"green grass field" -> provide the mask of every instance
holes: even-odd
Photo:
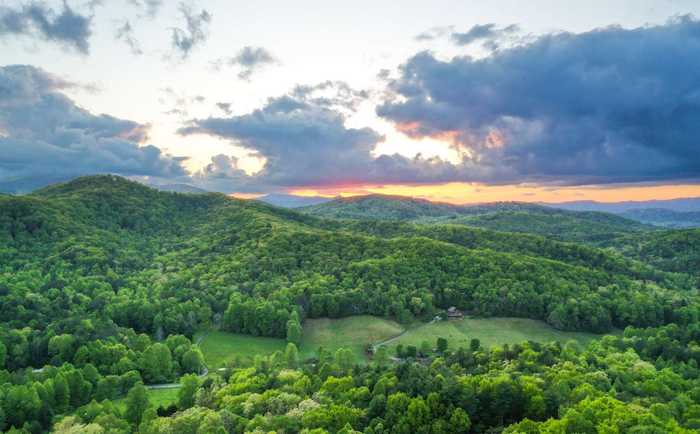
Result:
[[[401,325],[393,321],[366,315],[338,319],[315,319],[305,321],[300,352],[303,357],[310,357],[316,354],[317,349],[321,346],[328,350],[333,351],[343,347],[351,349],[357,361],[365,361],[364,353],[366,345],[393,337],[405,331]]]
[[[167,389],[149,389],[148,394],[151,405],[155,408],[161,406],[166,407],[172,404],[177,402],[178,396],[178,388],[169,388]],[[121,398],[113,402],[119,407],[122,411],[125,409],[125,398]]]
[[[568,332],[556,330],[544,322],[535,320],[519,318],[466,318],[461,320],[449,321],[442,321],[417,327],[409,330],[403,335],[387,344],[392,354],[397,344],[420,346],[423,341],[429,342],[434,347],[437,338],[442,337],[448,340],[449,348],[468,347],[472,338],[478,338],[483,346],[488,347],[497,345],[521,343],[529,340],[544,343],[554,341],[566,342],[572,339],[584,345],[601,336],[596,334],[581,332]]]
[[[334,351],[342,347],[350,348],[358,361],[364,360],[364,348],[366,344],[390,338],[400,333],[404,330],[398,323],[381,318],[363,315],[338,319],[312,319],[305,321],[303,328],[303,338],[299,349],[301,357],[306,358],[314,356],[319,347],[323,346],[327,350]],[[250,361],[256,355],[268,355],[278,350],[284,351],[287,343],[282,339],[259,337],[216,331],[209,331],[197,336],[195,340],[202,338],[200,345],[209,369],[217,369],[237,357]]]
[[[472,338],[478,338],[483,346],[489,347],[495,345],[521,343],[528,340],[542,342],[575,340],[584,345],[601,336],[591,333],[558,331],[541,321],[518,318],[467,318],[457,321],[444,321],[410,327],[407,331],[398,323],[378,317],[364,315],[337,319],[311,319],[304,322],[302,341],[300,347],[300,355],[304,358],[313,357],[320,346],[331,351],[344,347],[351,349],[357,361],[365,361],[364,351],[366,344],[380,342],[405,333],[387,344],[392,354],[397,344],[420,346],[423,341],[427,341],[434,347],[437,337],[443,337],[448,340],[450,348],[467,347]],[[249,362],[256,355],[268,355],[278,350],[284,351],[287,342],[282,339],[259,337],[216,331],[209,331],[198,336],[202,336],[200,347],[211,370],[218,368],[237,357]]]
[[[209,331],[203,333],[201,341],[199,345],[205,357],[205,360],[210,370],[216,369],[222,367],[237,356],[243,359],[251,360],[256,355],[267,355],[279,350],[284,351],[286,345],[286,341],[282,339],[264,337],[260,337],[216,331]],[[200,336],[197,335],[194,340],[198,340]]]

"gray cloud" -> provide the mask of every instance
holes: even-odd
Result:
[[[137,24],[145,19],[151,20],[155,19],[163,5],[163,0],[126,0],[129,4],[138,9],[138,12],[133,19],[126,19],[122,25],[116,29],[115,39],[122,41],[126,44],[134,55],[139,56],[144,54],[140,41],[136,38],[133,23]],[[171,29],[173,34],[177,33],[184,36],[179,29]],[[100,2],[103,0],[93,0],[93,2]]]
[[[56,43],[84,54],[88,54],[90,49],[89,41],[91,34],[92,17],[75,12],[65,1],[59,14],[42,2],[35,1],[16,9],[0,6],[0,38],[14,36],[23,36],[37,38]]]
[[[231,115],[232,113],[232,103],[224,102],[216,102],[216,107],[220,109],[223,113],[227,115]]]
[[[143,51],[140,46],[139,42],[134,35],[133,27],[128,19],[123,25],[118,28],[115,37],[118,40],[122,40],[126,43],[130,50],[134,55],[142,55]]]
[[[680,17],[660,26],[627,29],[610,27],[579,34],[565,33],[546,35],[479,60],[463,56],[444,62],[428,52],[418,53],[401,67],[401,76],[389,84],[394,96],[377,108],[379,115],[395,123],[399,129],[414,137],[439,137],[450,141],[463,153],[464,164],[481,171],[461,170],[458,175],[464,180],[495,182],[531,181],[582,184],[696,179],[700,177],[700,85],[697,72],[700,68],[700,22],[690,17]]]
[[[355,111],[359,105],[370,97],[370,92],[366,90],[358,90],[353,88],[343,81],[329,81],[331,80],[312,85],[298,85],[291,91],[290,95],[298,100],[315,105],[330,108],[343,108],[351,111]]]
[[[486,24],[479,24],[475,25],[465,32],[455,32],[451,33],[450,37],[453,42],[458,45],[468,45],[477,42],[495,43],[499,39],[515,33],[519,31],[519,26],[514,24],[501,28],[493,23],[488,23]]]
[[[204,43],[208,38],[208,27],[211,21],[212,16],[208,11],[203,9],[200,13],[195,13],[192,8],[184,3],[179,3],[179,10],[185,21],[185,29],[179,28],[171,28],[171,40],[173,48],[183,60],[189,57],[192,50],[197,46]]]
[[[372,153],[376,145],[383,140],[382,136],[370,128],[348,128],[345,124],[345,116],[339,111],[329,106],[324,100],[308,97],[308,90],[304,87],[299,87],[289,94],[268,100],[264,107],[244,115],[193,120],[189,126],[179,130],[182,135],[207,134],[230,140],[267,159],[262,171],[252,176],[245,175],[239,168],[236,160],[221,156],[195,177],[201,185],[211,189],[222,189],[226,191],[263,191],[282,187],[327,185],[353,185],[390,182],[441,181],[450,177],[449,172],[455,167],[438,159],[427,159],[420,156],[409,158],[398,155],[383,155],[376,158]]]
[[[143,12],[143,16],[151,19],[155,18],[158,14],[163,4],[163,0],[128,0],[128,2],[135,7],[141,9]]]
[[[211,163],[192,176],[192,182],[198,185],[203,186],[212,191],[220,191],[227,192],[242,191],[246,190],[251,183],[251,177],[238,167],[238,159],[233,156],[228,156],[223,154],[219,154],[211,157]]]
[[[171,107],[163,113],[170,115],[176,115],[183,118],[186,118],[190,116],[189,112],[194,106],[206,102],[206,98],[201,95],[188,96],[180,93],[170,87],[166,87],[161,90],[163,96],[158,99],[160,103]]]
[[[415,36],[414,39],[419,42],[430,41],[444,37],[450,35],[454,30],[454,26],[440,26],[436,27],[433,27]]]
[[[25,191],[50,183],[81,175],[99,173],[115,173],[127,176],[147,176],[176,177],[187,175],[181,166],[181,160],[164,155],[157,147],[146,144],[149,126],[107,115],[94,115],[79,107],[60,91],[75,86],[32,66],[14,65],[0,68],[0,190],[11,191]]]
[[[215,70],[220,70],[224,67],[233,67],[239,69],[238,77],[243,80],[250,80],[253,74],[267,66],[278,63],[277,59],[266,49],[262,47],[245,46],[234,56],[215,60],[212,65]]]

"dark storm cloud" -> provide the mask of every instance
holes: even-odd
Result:
[[[204,43],[208,38],[208,28],[213,16],[208,11],[203,9],[198,14],[189,6],[184,3],[179,3],[179,10],[185,22],[185,28],[171,28],[171,40],[173,48],[183,60],[189,57],[190,53],[195,47]]]
[[[700,23],[691,17],[680,17],[660,26],[626,29],[611,27],[580,34],[562,33],[542,36],[531,42],[498,52],[479,61],[466,56],[444,61],[427,52],[419,53],[402,65],[400,78],[389,83],[394,96],[376,109],[379,115],[395,123],[399,129],[415,137],[439,137],[452,142],[464,154],[464,163],[480,168],[482,172],[460,171],[465,180],[498,182],[545,181],[572,184],[680,180],[700,177]]]
[[[239,51],[236,56],[218,59],[211,63],[215,70],[220,70],[224,67],[232,67],[238,69],[238,77],[243,80],[250,80],[253,74],[265,67],[271,65],[278,63],[277,59],[266,49],[262,47],[258,47],[246,46]]]
[[[257,175],[247,176],[239,169],[236,160],[221,156],[196,177],[201,185],[219,189],[226,185],[228,191],[258,191],[282,187],[299,186],[357,184],[414,181],[442,181],[452,166],[437,159],[409,158],[398,155],[374,157],[372,152],[377,144],[383,140],[382,136],[370,128],[350,128],[345,125],[345,115],[315,98],[309,98],[305,88],[297,88],[290,94],[268,100],[264,107],[245,115],[228,117],[215,117],[191,121],[189,126],[180,130],[182,135],[207,134],[226,139],[246,148],[266,160],[264,168]]]
[[[79,107],[59,90],[74,86],[32,66],[14,65],[0,68],[0,190],[24,191],[53,182],[81,175],[99,173],[115,173],[127,176],[147,176],[176,177],[186,175],[178,160],[162,154],[158,148],[145,144],[147,140],[148,126],[106,115],[94,115]]]
[[[91,34],[92,16],[83,15],[73,10],[67,2],[63,3],[61,11],[57,13],[43,2],[34,1],[18,8],[12,8],[0,6],[0,38],[5,38],[13,36],[23,36],[37,38],[56,43],[84,54],[88,54],[90,47],[89,41]]]

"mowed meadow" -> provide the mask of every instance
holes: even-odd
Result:
[[[468,347],[472,339],[478,339],[483,347],[489,348],[506,344],[510,345],[530,341],[544,343],[555,341],[563,343],[574,341],[583,346],[603,335],[581,332],[568,332],[557,330],[541,321],[519,318],[467,318],[426,323],[415,322],[404,326],[394,321],[367,315],[335,319],[311,319],[304,322],[302,342],[299,346],[299,355],[303,358],[314,358],[320,348],[333,352],[341,348],[350,348],[356,362],[365,363],[369,361],[367,346],[386,345],[390,350],[390,354],[394,354],[397,345],[420,347],[426,341],[434,348],[437,338],[447,339],[450,348]],[[211,330],[198,333],[195,338],[201,349],[209,369],[216,369],[224,367],[231,363],[250,364],[256,356],[268,356],[277,351],[283,352],[287,344],[286,340]]]
[[[351,350],[354,358],[358,363],[366,360],[366,351],[367,345],[388,339],[402,333],[405,328],[393,321],[367,315],[358,316],[336,319],[312,319],[305,321],[299,351],[300,357],[305,358],[315,357],[319,348],[334,352],[341,348],[347,348]],[[210,369],[223,367],[229,362],[250,363],[254,357],[259,355],[266,356],[278,351],[284,351],[287,344],[286,340],[218,331],[207,331],[198,335],[196,339],[201,339],[200,345],[206,361]]]

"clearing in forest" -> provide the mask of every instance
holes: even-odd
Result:
[[[470,339],[477,338],[485,348],[497,345],[521,343],[529,340],[544,343],[554,341],[564,342],[574,340],[584,345],[601,336],[593,333],[559,331],[542,321],[520,318],[467,318],[460,320],[446,320],[413,326],[407,330],[400,324],[390,320],[367,315],[363,315],[336,319],[309,319],[304,322],[302,342],[299,349],[301,358],[313,357],[321,346],[332,352],[343,347],[351,349],[357,361],[365,361],[365,345],[385,342],[392,355],[397,344],[420,346],[424,340],[434,347],[437,337],[447,338],[450,348],[469,347]],[[202,335],[200,346],[210,369],[217,369],[237,357],[245,361],[251,361],[255,355],[269,355],[278,350],[284,351],[287,342],[282,339],[245,335],[216,331],[211,331]]]
[[[468,348],[472,338],[479,339],[482,346],[487,347],[497,345],[521,343],[528,340],[543,343],[554,341],[564,342],[574,340],[584,345],[601,336],[593,333],[559,331],[542,321],[520,318],[466,318],[459,320],[445,320],[423,325],[409,330],[403,335],[387,344],[392,355],[397,345],[413,345],[419,348],[422,342],[426,341],[434,348],[437,337],[442,337],[448,340],[449,348],[455,349],[461,346]]]
[[[318,348],[322,346],[332,352],[342,347],[351,349],[357,361],[365,360],[364,352],[367,344],[385,340],[403,332],[404,328],[394,321],[367,315],[356,316],[336,319],[309,319],[304,322],[302,342],[299,347],[301,358],[307,358],[315,356]],[[197,336],[196,341],[201,337],[200,347],[210,370],[222,367],[228,362],[238,357],[245,361],[250,361],[257,355],[268,355],[278,350],[285,351],[286,341],[282,339],[246,335],[217,331],[210,331]]]

